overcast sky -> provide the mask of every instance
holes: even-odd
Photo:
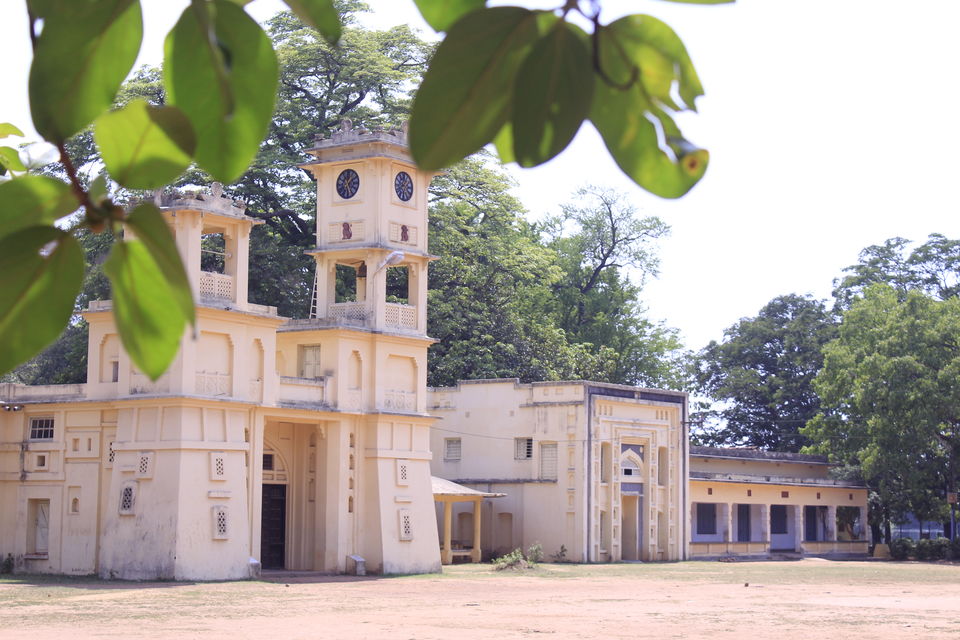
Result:
[[[645,193],[622,175],[589,124],[560,158],[534,170],[511,170],[519,184],[517,193],[534,217],[554,212],[580,184],[603,184],[626,191],[644,214],[661,216],[673,229],[670,237],[660,242],[661,276],[646,286],[644,297],[650,316],[679,329],[689,349],[699,349],[739,318],[753,315],[775,295],[797,293],[828,297],[832,282],[864,247],[897,235],[920,241],[935,232],[960,238],[957,193],[960,145],[958,69],[960,65],[960,3],[950,0],[744,0],[729,6],[675,5],[667,2],[603,1],[604,23],[630,12],[651,13],[674,27],[686,43],[707,92],[698,102],[699,112],[679,121],[688,139],[711,151],[711,164],[704,179],[685,198],[670,202]],[[29,116],[26,93],[29,47],[23,2],[5,0],[0,7],[0,33],[6,54],[0,69],[0,122],[10,121],[25,129]],[[147,32],[140,62],[160,62],[162,38],[187,1],[145,0]],[[376,12],[364,22],[377,29],[405,21],[429,34],[410,0],[368,0]],[[260,20],[282,5],[274,0],[257,0],[247,7]]]

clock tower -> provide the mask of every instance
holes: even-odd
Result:
[[[427,335],[427,266],[432,257],[427,252],[427,188],[433,173],[418,170],[408,153],[405,131],[371,131],[353,128],[347,119],[329,138],[319,137],[308,152],[314,158],[301,166],[312,173],[317,183],[317,246],[308,252],[316,259],[315,291],[309,319],[291,321],[277,333],[277,366],[282,380],[324,379],[325,404],[332,415],[323,423],[330,464],[337,447],[342,447],[340,461],[330,467],[325,483],[329,494],[340,494],[336,508],[326,510],[324,569],[343,569],[344,558],[359,553],[369,566],[390,574],[439,570],[438,539],[430,475],[429,429],[434,419],[426,413],[427,350],[432,341]]]

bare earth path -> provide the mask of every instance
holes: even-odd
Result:
[[[78,579],[18,578],[0,580],[0,638],[58,639],[87,638],[229,638],[233,639],[366,638],[408,640],[495,638],[737,638],[797,640],[851,636],[876,640],[891,638],[960,638],[960,564],[803,561],[795,562],[745,563],[687,563],[660,565],[544,565],[528,573],[493,572],[489,566],[457,566],[438,576],[376,578],[308,577],[276,582],[188,583],[125,583]]]

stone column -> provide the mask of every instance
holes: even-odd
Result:
[[[723,504],[725,511],[725,530],[724,539],[727,544],[728,552],[731,543],[735,541],[733,534],[733,504],[729,503]]]
[[[764,544],[768,552],[770,548],[770,526],[769,505],[765,504],[761,504],[759,507],[761,527],[760,530],[760,539]]]
[[[481,528],[481,512],[482,498],[478,498],[474,500],[473,519],[473,548],[471,558],[474,563],[481,563],[481,548],[480,544]]]
[[[867,520],[867,509],[864,505],[859,508],[859,521],[860,533],[858,537],[859,540],[868,540],[868,536],[869,528]]]
[[[796,551],[801,552],[803,551],[802,543],[803,541],[803,534],[805,529],[803,520],[804,510],[803,505],[794,505],[794,521],[795,525],[794,536],[794,547]]]
[[[826,527],[826,540],[832,542],[837,542],[836,510],[836,506],[832,505],[827,506]]]
[[[442,551],[441,564],[452,564],[452,503],[448,500],[444,500],[443,525],[443,546]]]

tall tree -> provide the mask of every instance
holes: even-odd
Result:
[[[951,240],[941,234],[935,233],[929,236],[926,242],[909,251],[910,241],[900,237],[888,239],[881,245],[872,245],[860,251],[859,262],[844,269],[846,275],[834,281],[834,296],[838,310],[846,309],[872,285],[880,283],[891,285],[903,300],[909,290],[917,290],[939,299],[960,296],[960,240]]]
[[[699,391],[721,404],[714,414],[717,419],[706,425],[698,436],[705,444],[749,446],[776,451],[796,452],[807,443],[800,430],[819,410],[819,400],[812,383],[822,365],[822,347],[835,336],[835,325],[823,302],[807,296],[785,295],[773,299],[762,308],[756,317],[743,319],[725,330],[723,342],[712,341],[696,357],[696,375]]]
[[[658,263],[655,242],[669,234],[669,227],[657,217],[640,215],[624,194],[603,187],[589,186],[576,191],[575,201],[563,206],[561,215],[546,220],[540,227],[547,244],[557,255],[562,274],[551,286],[553,295],[547,306],[558,327],[564,331],[569,341],[590,349],[608,348],[613,359],[605,370],[596,374],[603,381],[675,388],[681,386],[679,359],[682,346],[675,331],[649,319],[639,299],[645,278],[657,275]]]
[[[837,339],[824,348],[824,366],[814,385],[822,400],[822,409],[802,432],[814,442],[813,448],[846,463],[860,465],[865,478],[878,493],[888,518],[896,518],[908,510],[927,517],[945,514],[945,490],[956,490],[960,466],[960,299],[937,300],[913,289],[904,294],[893,286],[880,284],[869,287],[843,316]]]

